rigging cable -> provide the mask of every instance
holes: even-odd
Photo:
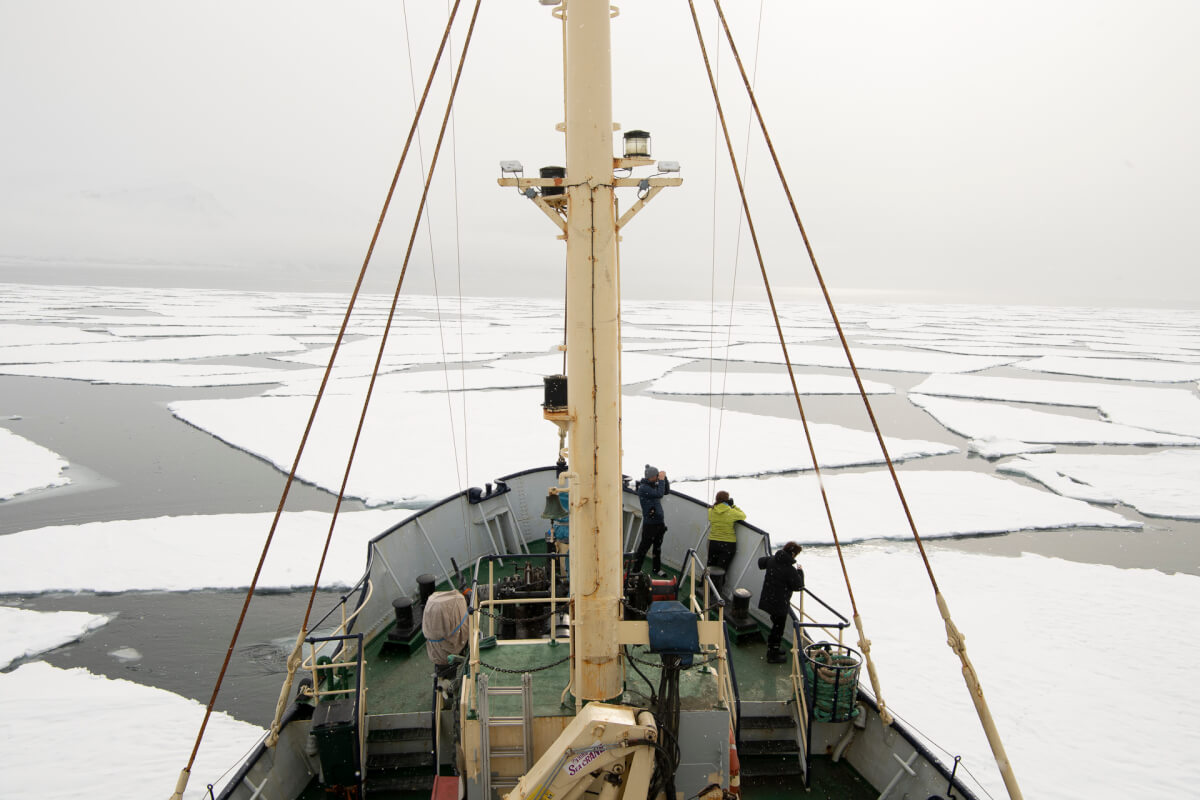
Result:
[[[941,593],[874,413],[856,366],[811,244],[796,208],[795,203],[739,55],[719,0],[712,0],[739,68],[743,82],[799,231],[803,239],[813,269],[863,401],[934,592],[936,603],[946,628],[947,643],[960,660],[963,676],[1003,779],[1012,800],[1021,800],[1022,794],[984,695],[976,672],[966,652],[964,637],[952,621],[947,602]],[[856,612],[855,619],[861,637],[863,632]],[[874,681],[874,672],[868,660],[869,672]],[[688,0],[693,14],[695,19],[693,0]],[[842,556],[839,544],[838,551],[840,561]],[[849,580],[846,574],[847,587],[849,591]],[[845,575],[844,559],[841,564]]]
[[[456,484],[458,491],[462,491],[467,468],[465,455],[460,459],[456,434],[453,398],[450,386],[449,368],[445,340],[445,331],[442,317],[431,212],[427,205],[424,215],[428,241],[432,282],[440,352],[450,434],[450,447],[453,454],[456,474]],[[412,51],[407,13],[407,1],[400,3],[405,27],[406,46],[409,64],[410,88],[414,104],[417,100],[412,61]],[[459,321],[459,363],[462,386],[465,391],[465,368],[462,338],[461,301],[461,275],[459,285],[460,316]],[[421,172],[426,172],[421,134],[417,131],[417,154]],[[464,439],[464,451],[466,446],[466,391],[461,394],[463,409],[462,419]],[[466,507],[462,506],[463,529],[466,534],[470,529]],[[452,166],[452,192],[456,189],[456,169]],[[456,232],[457,237],[457,205],[455,210]],[[452,53],[453,45],[452,38],[448,43]],[[452,129],[452,155],[454,150]],[[457,203],[457,191],[453,194]]]
[[[457,68],[452,84],[436,145],[424,183],[422,194],[414,219],[400,274],[397,281],[391,305],[373,370],[365,395],[362,409],[352,444],[329,531],[313,585],[304,621],[306,627],[309,616],[332,536],[334,525],[343,498],[366,417],[394,316],[420,225],[420,220],[426,205],[433,176],[435,172],[453,104],[461,77],[462,68],[466,58],[482,0],[476,0]]]
[[[455,430],[453,402],[451,397],[448,361],[446,351],[444,326],[441,313],[440,296],[436,264],[436,252],[433,236],[431,212],[427,205],[424,212],[425,228],[428,240],[432,283],[442,368],[450,428],[450,443],[454,456],[457,488],[461,491],[463,484],[463,469],[459,458]],[[413,81],[412,52],[407,14],[407,2],[401,2],[401,8],[404,21],[409,64],[410,88],[414,102],[416,101],[416,89]],[[418,130],[417,139],[417,155],[421,172],[425,173],[425,165],[421,135]],[[450,42],[451,51],[454,45]],[[462,353],[460,351],[460,366]]]
[[[241,632],[241,628],[245,623],[247,610],[254,595],[254,591],[258,586],[258,579],[262,574],[265,561],[281,517],[294,481],[306,445],[321,401],[325,394],[325,387],[329,385],[330,374],[334,371],[334,363],[341,348],[355,303],[358,299],[367,270],[367,266],[371,264],[371,258],[379,238],[379,232],[383,227],[384,218],[388,215],[388,208],[396,191],[396,185],[408,156],[408,152],[425,106],[426,99],[444,52],[446,41],[449,37],[451,28],[461,0],[455,0],[455,8],[446,24],[446,28],[430,69],[430,75],[425,85],[425,90],[418,108],[413,116],[413,124],[409,128],[408,137],[404,142],[404,147],[402,151],[384,201],[383,208],[379,213],[379,219],[371,237],[371,243],[367,247],[367,251],[350,297],[342,322],[329,357],[329,362],[326,366],[315,397],[298,447],[286,480],[283,484],[283,491],[263,545],[263,554],[259,555],[258,564],[254,569],[254,573],[239,615],[223,661],[208,704],[204,710],[204,716],[192,748],[192,753],[187,759],[187,763],[180,772],[179,779],[175,784],[175,790],[171,800],[180,800],[187,788],[187,781],[191,776],[192,766],[196,761],[196,755],[200,749],[200,743],[204,738],[204,730],[208,727],[209,721],[228,668],[230,659]],[[285,698],[290,690],[290,680],[299,661],[299,651],[305,636],[302,629],[292,653],[288,658],[288,679],[280,698]],[[281,706],[277,706],[275,718],[268,736],[268,746],[273,746],[278,737],[278,726],[282,712]],[[316,585],[314,585],[312,594],[308,600],[308,609],[305,613],[305,626],[312,607],[313,596],[316,596]],[[475,11],[478,13],[478,4]]]
[[[710,225],[711,235],[709,352],[708,365],[708,393],[706,433],[707,437],[706,470],[708,477],[706,484],[706,497],[714,496],[716,461],[712,431],[714,387],[713,388],[716,318],[716,300],[718,209],[718,197],[717,186],[721,161],[719,157],[718,145],[720,132],[720,122],[714,109],[713,120],[713,148],[711,207],[711,218]],[[720,49],[716,55],[716,72],[720,75]],[[721,405],[723,411],[724,397],[722,392]],[[737,263],[735,257],[734,265],[735,277]]]
[[[427,99],[429,90],[442,57],[457,10],[461,0],[455,0],[455,5],[430,70],[430,74],[386,196],[382,209],[335,341],[292,465],[290,469],[274,516],[226,653],[187,763],[181,771],[171,800],[181,800],[231,658],[284,508],[304,450],[359,294],[397,184]],[[288,660],[288,678],[280,698],[285,698],[290,689],[290,681],[298,662],[298,655],[304,635],[303,629]],[[278,706],[276,716],[267,739],[268,746],[273,746],[277,738],[281,710]],[[305,619],[306,626],[315,593],[315,584]]]
[[[692,21],[695,26],[697,39],[708,75],[708,80],[725,135],[726,148],[733,166],[733,173],[738,183],[738,192],[742,202],[742,207],[750,233],[763,283],[772,316],[775,322],[775,331],[779,338],[780,347],[784,353],[784,362],[787,369],[787,377],[792,383],[792,395],[796,400],[796,406],[800,415],[800,423],[804,428],[804,438],[809,450],[809,456],[812,460],[812,472],[816,476],[818,489],[821,493],[821,499],[829,524],[829,530],[832,535],[845,583],[859,637],[859,644],[866,662],[866,670],[871,680],[871,687],[880,706],[880,716],[885,724],[892,724],[892,716],[888,712],[875,668],[875,662],[871,660],[871,642],[863,633],[862,620],[858,612],[858,605],[846,566],[846,561],[841,549],[841,541],[838,535],[838,525],[834,522],[832,506],[829,505],[829,497],[817,457],[816,447],[812,443],[812,433],[809,428],[809,423],[796,381],[796,375],[792,368],[792,361],[787,352],[787,342],[779,318],[779,313],[775,306],[775,297],[770,285],[770,280],[767,276],[767,265],[763,262],[762,248],[758,242],[758,235],[750,209],[749,201],[746,197],[744,185],[737,164],[737,156],[733,154],[733,141],[725,121],[725,114],[712,72],[708,66],[708,49],[704,46],[694,0],[688,0]],[[732,46],[732,38],[726,24],[726,36],[730,42],[744,83],[746,78],[744,69],[736,48]],[[757,110],[757,103],[751,103]],[[724,21],[724,13],[720,18]]]
[[[688,0],[698,41],[724,134],[728,153],[738,185],[743,209],[778,336],[792,389],[801,420],[813,468],[841,565],[854,615],[861,639],[860,643],[868,664],[868,671],[879,706],[881,719],[887,724],[891,722],[870,656],[870,643],[863,634],[855,599],[846,568],[836,527],[806,414],[801,400],[783,332],[753,219],[750,210],[733,145],[724,116],[723,108],[709,62],[693,0]],[[742,69],[742,76],[745,81],[745,73]]]
[[[732,341],[732,331],[736,293],[736,284],[740,255],[744,214],[739,211],[737,228],[734,247],[733,272],[730,281],[730,304],[726,327],[725,355],[723,362],[720,397],[722,401],[718,418],[716,447],[711,460],[713,472],[719,457],[723,427],[722,423],[725,407],[729,360],[728,354]],[[756,29],[755,54],[752,82],[756,83],[758,60],[760,50],[763,15],[763,2],[760,0]],[[747,181],[750,150],[750,136],[753,121],[748,118],[742,169],[742,179]],[[712,349],[710,337],[710,397],[711,399]],[[710,497],[713,488],[710,481]]]

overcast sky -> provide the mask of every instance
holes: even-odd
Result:
[[[728,16],[834,299],[1196,306],[1200,291],[1200,3],[1151,0],[971,2],[725,0]],[[111,283],[347,292],[353,284],[413,113],[449,4],[444,0],[233,2],[0,0],[0,281]],[[560,26],[536,0],[485,0],[431,205],[432,236],[422,232],[410,272],[411,290],[450,293],[485,294],[561,294],[563,247],[551,223],[525,199],[495,185],[500,159],[521,159],[528,173],[563,161]],[[622,286],[626,297],[729,298],[737,249],[737,298],[761,299],[760,281],[727,163],[716,164],[713,107],[685,0],[626,0],[614,22],[615,116],[625,129],[651,130],[655,157],[682,161],[685,186],[661,193],[624,233]],[[814,281],[761,144],[746,145],[746,103],[727,48],[717,51],[710,1],[696,0],[752,195],[751,202],[773,285],[783,298],[810,298]],[[380,291],[393,285],[416,205],[408,191],[393,206],[370,287]],[[441,80],[421,140],[428,161],[448,83]],[[414,185],[420,160],[414,157],[405,184]],[[456,61],[465,26],[453,41]]]

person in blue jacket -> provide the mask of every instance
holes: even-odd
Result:
[[[792,594],[804,588],[803,570],[796,566],[796,557],[801,551],[801,545],[795,542],[789,542],[770,556],[759,557],[757,567],[766,570],[759,599],[758,607],[770,616],[772,625],[767,641],[768,648],[766,658],[769,663],[782,663],[787,659],[780,646],[789,614]]]
[[[669,490],[669,482],[665,472],[645,464],[644,479],[637,483],[636,490],[642,509],[642,531],[634,562],[638,571],[643,571],[644,559],[647,551],[653,548],[652,569],[655,576],[665,578],[666,574],[661,565],[661,552],[663,537],[667,529],[661,500]]]

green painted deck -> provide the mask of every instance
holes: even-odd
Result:
[[[491,686],[520,686],[522,672],[531,671],[534,716],[568,716],[574,714],[574,697],[562,694],[569,683],[568,644],[563,641],[554,646],[547,642],[500,644],[480,652],[481,672],[487,673]],[[366,645],[367,713],[374,714],[428,711],[432,709],[434,669],[422,645],[410,654],[385,648],[386,631]],[[772,800],[795,797],[799,792],[814,800],[857,800],[879,796],[846,762],[834,764],[826,757],[811,758],[811,786],[806,793],[796,777],[743,777],[741,794],[750,800]],[[788,700],[793,696],[788,664],[767,664],[764,636],[748,636],[729,651],[741,701]],[[648,706],[651,687],[657,692],[660,674],[659,658],[642,646],[628,648],[635,661],[626,672],[626,691],[619,702],[637,706]],[[702,663],[681,672],[680,693],[682,709],[714,708],[718,694],[716,669]],[[520,716],[520,695],[502,695],[491,697],[491,714]],[[505,574],[525,563],[519,559],[507,560]]]

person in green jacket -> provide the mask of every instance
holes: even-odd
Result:
[[[734,528],[735,523],[746,519],[746,513],[736,506],[728,491],[717,491],[714,504],[708,509],[708,518],[710,526],[707,563],[709,567],[718,567],[727,571],[736,553],[737,540]],[[724,576],[713,580],[718,591],[723,593],[724,585]]]

